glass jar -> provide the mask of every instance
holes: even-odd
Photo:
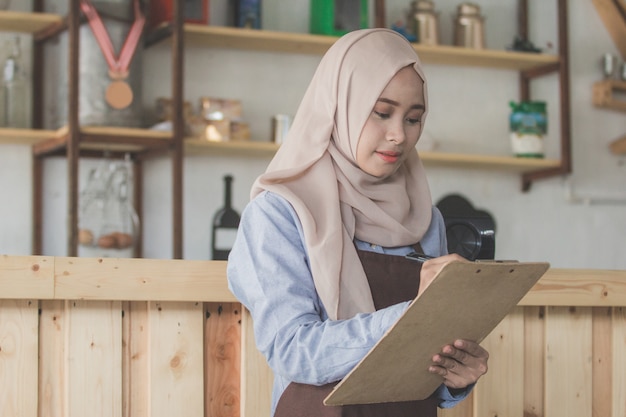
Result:
[[[10,46],[10,53],[4,62],[3,71],[3,80],[2,93],[4,113],[2,120],[4,126],[15,128],[26,128],[30,126],[28,103],[28,80],[24,68],[22,57],[22,53],[19,36],[15,36]]]
[[[509,103],[512,110],[509,121],[510,127],[510,137],[513,154],[518,157],[540,158],[544,158],[544,143],[543,138],[547,131],[547,124],[546,103],[542,101],[523,101],[519,103],[511,102]]]
[[[129,159],[122,161],[112,161],[106,160],[97,168],[91,170],[85,187],[81,193],[79,204],[79,246],[78,255],[88,257],[122,257],[129,258],[135,255],[136,242],[139,235],[139,220],[132,202],[132,173]]]

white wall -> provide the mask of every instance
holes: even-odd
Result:
[[[497,258],[525,260],[548,260],[554,267],[626,269],[626,157],[611,155],[607,144],[626,133],[626,114],[594,108],[591,103],[591,85],[601,78],[599,59],[603,52],[618,53],[591,2],[569,1],[572,142],[574,173],[566,178],[554,178],[535,182],[529,193],[521,193],[519,175],[495,171],[449,169],[429,166],[428,170],[434,201],[449,193],[462,193],[478,207],[493,213],[497,224]],[[185,63],[185,97],[195,103],[201,95],[242,99],[245,119],[250,123],[254,140],[269,140],[271,114],[294,112],[319,59],[315,56],[233,51],[188,47]],[[431,107],[426,129],[441,149],[499,154],[509,153],[508,130],[509,100],[518,100],[517,74],[513,72],[428,65],[426,69],[429,85]],[[222,205],[222,176],[229,173],[235,176],[233,203],[240,210],[245,206],[251,184],[268,162],[266,158],[192,156],[185,160],[184,219],[184,256],[188,259],[209,259],[211,215]],[[27,146],[2,146],[0,152],[0,186],[4,192],[5,204],[0,205],[0,253],[29,254],[31,242],[30,154]],[[167,159],[154,159],[145,164],[145,188],[144,249],[146,257],[171,258],[171,167]],[[66,169],[64,159],[52,158],[46,164],[44,251],[47,255],[65,254]],[[502,49],[512,42],[516,24],[516,1],[480,0],[486,19],[487,44],[489,48]],[[157,97],[170,95],[170,56],[168,45],[158,45],[145,52],[144,104],[151,108]],[[308,1],[280,2],[276,0],[264,0],[264,20],[266,29],[306,31]],[[531,4],[531,39],[538,47],[557,46],[555,2],[533,0]],[[546,143],[548,157],[558,157],[558,85],[556,76],[551,75],[533,84],[533,96],[548,101],[550,131]],[[450,43],[456,1],[436,1],[440,16],[443,43]],[[389,23],[401,18],[410,1],[387,0],[387,16]],[[212,23],[220,23],[224,3],[212,0]],[[83,163],[80,170],[85,173],[88,163]]]

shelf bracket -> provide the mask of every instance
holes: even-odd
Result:
[[[533,181],[571,173],[572,167],[571,142],[571,128],[569,82],[569,56],[567,0],[557,0],[558,16],[559,64],[549,65],[530,71],[524,71],[520,73],[520,95],[522,100],[530,100],[530,81],[535,78],[558,70],[560,87],[560,126],[561,130],[560,147],[560,167],[552,168],[522,174],[522,192],[529,192]],[[526,0],[521,2],[526,5]]]
[[[606,28],[613,40],[623,59],[626,59],[626,0],[591,0],[595,7]]]

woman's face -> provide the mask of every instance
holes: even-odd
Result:
[[[421,121],[425,108],[423,89],[423,82],[413,68],[409,66],[402,69],[391,79],[376,102],[362,130],[357,147],[356,162],[360,169],[373,176],[383,179],[393,175],[414,149],[420,135],[422,126]]]

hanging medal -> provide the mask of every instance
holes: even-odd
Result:
[[[112,108],[119,109],[127,108],[132,103],[133,97],[133,92],[126,80],[129,74],[129,67],[142,33],[145,22],[145,17],[140,9],[139,0],[134,0],[134,6],[135,20],[117,57],[115,55],[113,44],[100,16],[90,0],[81,0],[80,6],[86,17],[106,61],[109,68],[108,73],[111,80],[105,92],[105,100]]]

